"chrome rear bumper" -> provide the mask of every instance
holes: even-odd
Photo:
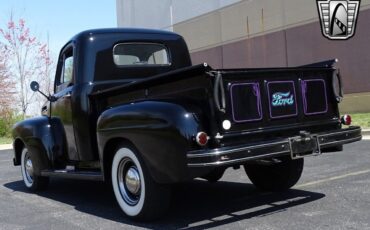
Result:
[[[267,142],[261,142],[252,144],[228,147],[224,147],[216,149],[207,149],[192,151],[188,152],[187,157],[188,163],[188,167],[195,167],[216,166],[238,164],[253,160],[263,159],[286,155],[291,155],[292,158],[299,158],[311,155],[319,155],[323,149],[342,145],[362,140],[361,127],[350,127],[348,128],[327,132],[310,134],[306,136],[298,136],[281,139],[272,140]]]

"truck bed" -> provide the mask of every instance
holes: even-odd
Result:
[[[109,107],[145,100],[175,100],[181,103],[199,107],[210,112],[204,112],[202,117],[208,125],[207,131],[214,136],[221,135],[225,138],[217,143],[225,146],[229,142],[244,142],[245,138],[266,139],[268,135],[281,137],[298,134],[301,129],[311,132],[317,132],[336,129],[340,128],[338,107],[335,93],[333,89],[333,78],[335,70],[332,66],[310,66],[291,68],[236,69],[213,69],[206,64],[202,64],[169,72],[132,83],[97,92],[92,95],[98,110],[102,111]],[[225,129],[222,124],[226,120],[231,122],[231,129]]]

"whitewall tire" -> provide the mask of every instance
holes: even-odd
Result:
[[[170,191],[167,187],[156,183],[146,169],[142,161],[138,156],[137,152],[132,148],[122,146],[117,149],[113,158],[112,165],[111,175],[113,190],[117,201],[120,207],[126,215],[132,218],[142,220],[151,220],[160,217],[167,208],[169,204]]]
[[[45,189],[48,185],[50,179],[46,177],[42,177],[35,172],[40,172],[40,163],[41,159],[39,159],[36,155],[32,153],[25,147],[24,147],[21,154],[21,172],[24,183],[26,187],[30,190],[34,191],[41,190]]]
[[[140,212],[142,210],[145,198],[145,178],[143,178],[143,172],[140,163],[135,155],[130,149],[126,148],[120,148],[116,153],[113,160],[112,167],[112,182],[113,188],[117,201],[124,212],[129,216],[137,216]],[[140,177],[140,190],[137,195],[135,201],[135,198],[131,199],[130,203],[130,195],[135,195],[126,193],[131,193],[122,182],[121,178],[124,179],[125,175],[122,175],[125,166],[126,167],[132,167],[129,164],[135,165],[139,173]],[[121,175],[118,174],[121,173]]]
[[[22,150],[21,161],[21,170],[22,176],[24,183],[27,188],[31,188],[33,184],[33,166],[31,158],[30,160],[30,155],[27,148],[25,148]]]

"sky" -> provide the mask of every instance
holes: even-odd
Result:
[[[76,34],[84,30],[95,28],[117,27],[116,8],[116,0],[0,0],[0,28],[5,27],[12,11],[15,19],[23,18],[26,22],[26,26],[30,27],[31,32],[45,42],[47,41],[47,34],[49,34],[49,44],[51,53],[55,58],[59,54],[60,48],[72,37]]]

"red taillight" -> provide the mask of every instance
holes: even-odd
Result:
[[[341,117],[341,123],[345,125],[351,125],[352,119],[350,115],[346,114],[345,115]]]
[[[198,145],[203,146],[205,146],[207,143],[209,138],[207,134],[204,132],[200,132],[198,133],[197,133],[196,137],[196,141]]]

